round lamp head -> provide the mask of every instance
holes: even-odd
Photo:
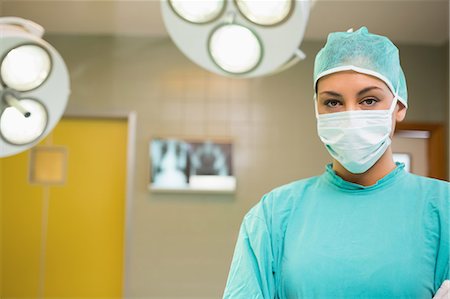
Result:
[[[240,74],[248,72],[255,68],[258,65],[262,58],[263,52],[261,43],[255,34],[249,29],[240,25],[230,24],[218,27],[217,29],[213,31],[209,40],[209,49],[211,57],[216,64],[225,71],[234,74]]]
[[[48,123],[47,111],[43,105],[37,101],[29,99],[20,100],[21,105],[30,113],[27,117],[17,109],[13,107],[7,107],[0,116],[0,136],[6,141],[14,145],[23,145],[31,143],[35,141],[41,137]]]
[[[210,22],[218,18],[223,11],[225,7],[225,1],[223,0],[169,0],[169,3],[175,13],[179,15],[183,19],[189,22],[200,24]]]
[[[45,49],[38,45],[34,44],[27,45],[22,45],[8,51],[0,63],[0,76],[2,83],[12,89],[19,91],[26,91],[34,89],[41,85],[49,76],[51,68],[51,61],[50,54]]]
[[[241,13],[250,21],[258,25],[267,26],[272,26],[277,25],[283,22],[288,18],[294,7],[294,0],[271,0],[267,1],[243,0],[234,0]]]

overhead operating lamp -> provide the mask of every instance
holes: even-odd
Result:
[[[68,71],[64,62],[60,55],[52,46],[42,39],[44,29],[39,25],[31,21],[16,17],[0,17],[0,158],[16,154],[30,148],[36,144],[52,130],[61,117],[66,107],[70,91]]]
[[[267,26],[276,25],[281,23],[288,18],[290,13],[294,10],[294,1],[276,0],[272,1],[250,0],[236,0],[235,2],[239,10],[245,18],[254,23],[258,25]]]
[[[207,70],[223,75],[235,77],[253,77],[265,75],[281,71],[291,66],[306,57],[299,47],[303,38],[313,0],[168,0],[164,0],[161,4],[162,15],[167,29],[172,39],[179,49],[190,59]]]

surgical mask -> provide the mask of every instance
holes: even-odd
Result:
[[[317,100],[315,103],[318,131],[319,137],[332,157],[339,161],[349,172],[357,174],[364,173],[376,163],[384,153],[391,143],[390,135],[392,131],[392,115],[397,103],[397,97],[394,97],[390,109],[386,110],[356,110],[324,114],[318,114],[317,107]]]

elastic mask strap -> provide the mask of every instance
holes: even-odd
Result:
[[[399,96],[395,95],[392,102],[390,109],[389,108],[389,112],[392,116],[392,112],[393,113],[398,102],[398,97]]]
[[[314,94],[314,103],[315,115],[318,120],[319,115],[318,112],[318,106],[316,94]]]

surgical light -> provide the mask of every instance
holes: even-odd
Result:
[[[264,1],[258,0],[235,0],[237,6],[240,12],[249,20],[254,23],[258,25],[266,26],[270,26],[278,24],[282,22],[287,19],[294,7],[294,0],[275,0],[271,1],[265,0]]]
[[[221,75],[236,77],[256,77],[275,73],[284,70],[306,57],[299,48],[303,38],[312,4],[315,0],[211,0],[199,0],[195,1],[185,0],[163,0],[161,4],[161,10],[166,28],[175,45],[190,59],[201,67]]]
[[[41,26],[31,21],[15,17],[0,17],[0,157],[10,156],[28,149],[36,144],[52,130],[61,117],[66,107],[70,91],[68,72],[63,60],[55,49],[41,38],[44,32]]]
[[[33,89],[41,85],[47,78],[51,69],[51,61],[49,53],[41,47],[36,45],[22,45],[9,51],[1,62],[0,69],[0,75],[4,84],[9,87],[18,91],[25,91]]]
[[[209,50],[214,62],[226,72],[237,74],[248,72],[255,68],[261,60],[262,54],[262,47],[256,35],[252,31],[245,27],[239,25],[232,24],[220,26],[213,32],[209,41]]]
[[[190,22],[197,23],[206,23],[212,21],[218,17],[223,11],[225,7],[225,1],[223,0],[169,0],[169,3],[174,11],[176,13],[182,18]]]
[[[8,142],[12,144],[21,145],[27,144],[34,141],[42,135],[47,125],[47,113],[45,107],[37,101],[30,99],[23,99],[19,101],[21,106],[29,113],[28,117],[26,116],[20,111],[14,107],[10,107],[6,108],[0,117],[0,128],[1,136]]]

